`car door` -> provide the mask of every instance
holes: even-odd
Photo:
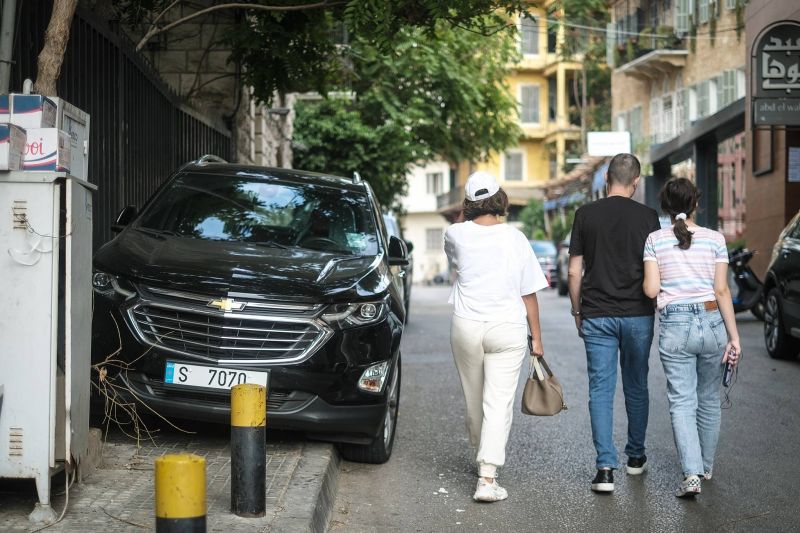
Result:
[[[794,336],[800,336],[800,214],[793,221],[793,226],[783,239],[776,263],[780,263],[781,267],[779,274],[782,280],[784,322]]]

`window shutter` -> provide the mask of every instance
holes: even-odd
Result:
[[[521,87],[521,121],[524,123],[539,123],[539,87],[534,85],[526,85]]]
[[[538,21],[528,14],[522,16],[520,21],[521,37],[521,52],[524,54],[534,55],[538,54],[539,35],[538,30]]]
[[[522,181],[522,153],[505,153],[505,181]]]

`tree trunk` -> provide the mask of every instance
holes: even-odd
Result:
[[[71,25],[78,0],[54,0],[52,14],[45,35],[44,45],[38,57],[38,67],[37,76],[34,86],[34,93],[50,96],[56,96],[56,84],[59,77],[69,36]]]
[[[587,126],[588,128],[587,119],[587,79],[586,68],[584,64],[581,69],[582,77],[581,106],[581,154],[585,154],[587,150]]]

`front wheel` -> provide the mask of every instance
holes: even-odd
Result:
[[[399,399],[401,384],[401,362],[399,357],[390,383],[385,415],[378,436],[368,445],[348,444],[340,444],[339,449],[341,454],[344,459],[355,462],[374,464],[381,464],[387,462],[391,456],[396,430],[399,406]]]
[[[797,355],[800,350],[800,340],[790,336],[786,332],[782,320],[782,310],[779,292],[775,287],[769,291],[766,300],[764,322],[764,333],[765,341],[768,353],[773,359],[790,359]]]

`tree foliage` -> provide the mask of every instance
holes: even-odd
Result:
[[[605,28],[611,17],[605,0],[556,0],[548,6],[552,13],[559,13],[563,20],[571,24],[565,28],[565,35],[561,50],[562,57],[570,58],[578,54],[583,55],[583,67],[586,73],[586,95],[587,99],[586,122],[586,131],[608,130],[611,126],[611,72],[606,63],[606,34],[601,31],[594,31],[574,26]],[[580,101],[579,94],[575,94],[576,101]]]
[[[543,201],[538,199],[532,198],[524,208],[519,212],[519,220],[523,226],[523,231],[528,238],[539,239],[544,238],[545,232],[544,220],[545,214]]]
[[[405,176],[409,160],[413,160],[411,136],[400,124],[389,122],[376,126],[364,117],[361,110],[354,103],[341,99],[328,99],[321,102],[301,102],[296,107],[294,166],[306,170],[333,174],[349,177],[356,171],[372,186],[382,205],[391,208],[397,197],[405,192],[406,183]]]

